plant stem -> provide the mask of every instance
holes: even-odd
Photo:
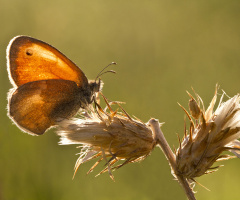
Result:
[[[177,169],[176,158],[175,154],[173,153],[162,132],[160,128],[161,125],[158,120],[152,118],[152,119],[149,120],[148,124],[152,130],[154,138],[155,138],[157,144],[159,144],[164,154],[169,162],[172,172],[173,175],[178,181],[183,188],[189,200],[196,200],[196,199],[192,190],[187,180],[182,176],[177,173]]]

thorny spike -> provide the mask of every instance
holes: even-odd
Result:
[[[128,158],[128,159],[124,161],[125,162],[113,168],[114,169],[120,169],[118,168],[122,167],[135,159],[132,158]]]
[[[107,165],[109,162],[111,166],[113,164],[111,164],[114,160],[115,162],[119,161],[115,155],[113,155],[107,162],[107,164],[106,162],[104,166],[108,166]]]
[[[192,90],[194,94],[197,98],[199,104],[199,99],[202,99],[198,97],[200,96],[195,92],[195,91],[193,87],[191,87]]]
[[[222,149],[227,150],[231,150],[240,151],[240,147],[225,147]]]
[[[185,108],[179,103],[177,104],[183,109],[190,121],[192,120],[189,114]]]
[[[194,126],[194,123],[190,115],[187,111],[182,105],[178,103],[179,106],[183,109],[190,121],[193,126]]]
[[[81,164],[84,163],[83,161],[82,163],[83,155],[82,157],[83,153],[78,159],[75,165],[74,169],[74,173],[73,178],[75,177],[76,173],[78,170]],[[94,159],[100,156],[101,154],[102,153],[98,153],[88,158],[85,162],[86,162],[86,161]]]
[[[217,158],[216,162],[222,161],[234,158],[236,158],[236,156],[232,156],[225,154],[226,155],[221,155]]]
[[[201,102],[202,108],[202,112],[205,113],[205,109],[203,101],[201,97],[196,93],[195,92],[194,90],[193,90],[199,102],[199,106]]]
[[[112,175],[111,167],[107,160],[105,153],[105,152],[101,146],[101,149],[103,158],[107,163],[107,167],[109,175],[113,181],[115,181],[114,178],[113,173]],[[101,174],[100,172],[99,175]]]
[[[184,137],[186,138],[187,137],[187,133],[186,122],[186,116],[184,116]]]
[[[207,169],[211,171],[210,172],[215,170],[221,167],[223,167],[223,165],[218,165],[220,166],[211,167]]]
[[[205,115],[206,121],[210,120],[210,119],[212,115],[213,109],[217,99],[217,92],[218,88],[217,85],[215,91],[214,96],[208,108],[205,113]]]
[[[126,117],[130,120],[137,126],[142,129],[144,127],[141,126],[133,120],[130,116],[123,108],[120,104],[120,103],[117,102],[117,104],[120,108],[125,114]],[[135,117],[137,120],[137,121],[142,122],[143,125],[145,123],[139,120]]]
[[[140,123],[144,123],[142,120],[133,115],[133,116],[136,120],[142,122]]]
[[[123,123],[121,119],[118,119],[118,120],[124,128],[125,127],[126,127],[124,123]]]
[[[133,121],[131,117],[129,115],[122,107],[118,102],[117,104],[124,113],[125,113],[126,117],[128,117],[129,120]]]
[[[208,191],[210,191],[208,188],[198,182],[194,179],[190,179],[193,181]]]
[[[107,107],[112,114],[114,113],[115,116],[116,112],[117,111],[113,111],[107,100],[107,99],[100,91],[100,93],[104,100],[107,106]]]
[[[101,112],[105,114],[105,112],[97,102],[95,102],[95,110],[99,118],[103,121],[104,121],[100,113]],[[108,116],[107,113],[106,115]],[[100,112],[99,113],[99,111],[100,111]]]
[[[181,152],[182,145],[181,147],[181,140],[179,134],[177,132],[177,135],[179,143],[179,148]]]
[[[109,173],[109,167],[111,171],[116,170],[114,169],[116,168],[112,167],[118,160],[115,159],[115,160],[108,161],[104,166],[106,166],[103,170],[99,172],[96,176],[98,176],[108,171]]]
[[[102,157],[95,163],[94,164],[87,173],[87,174],[91,173],[94,169],[103,159],[103,157]]]
[[[73,180],[75,176],[77,171],[81,164],[80,161],[82,158],[79,157],[76,162],[74,169],[74,173],[72,178]]]
[[[177,152],[177,151],[174,145],[173,146],[174,153],[176,156]]]
[[[186,91],[190,98],[195,100],[193,96],[187,91]]]
[[[189,141],[192,142],[193,140],[193,133],[194,127],[193,123],[190,124],[189,137]]]

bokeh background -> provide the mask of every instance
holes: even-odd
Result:
[[[0,128],[0,200],[63,200],[80,199],[103,200],[131,200],[186,199],[185,195],[177,182],[173,180],[168,164],[160,149],[155,149],[149,157],[141,163],[128,165],[114,172],[116,182],[111,181],[107,173],[95,178],[96,174],[101,170],[102,166],[86,177],[86,173],[93,162],[82,165],[74,180],[72,180],[73,169],[79,150],[72,146],[58,146],[59,138],[55,133],[53,129],[43,136],[35,137],[21,132],[7,117],[7,92],[13,86],[9,83],[6,67],[6,48],[11,38],[17,35],[28,35],[42,40],[56,47],[76,63],[85,73],[89,79],[94,79],[100,70],[114,60],[119,65],[111,67],[118,73],[105,75],[102,78],[105,84],[103,92],[109,99],[127,102],[124,107],[129,114],[134,115],[146,122],[152,117],[157,118],[161,122],[165,122],[162,129],[170,145],[178,147],[176,132],[183,136],[183,124],[184,114],[177,102],[187,107],[188,97],[185,91],[191,91],[191,86],[199,93],[207,107],[212,97],[217,82],[230,97],[240,92],[240,0],[223,1],[225,0],[180,1],[153,0],[131,1],[95,0],[91,1],[73,0],[43,0],[39,1],[25,0],[0,0]],[[217,172],[197,179],[197,181],[211,190],[210,192],[198,185],[195,187],[197,199],[209,199],[214,200],[239,199],[240,160],[234,159],[226,162],[224,167]]]

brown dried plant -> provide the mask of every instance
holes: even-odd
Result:
[[[98,107],[85,115],[80,119],[65,120],[59,124],[58,133],[61,137],[60,144],[66,145],[69,144],[80,144],[82,148],[78,159],[75,166],[75,173],[81,164],[93,159],[98,158],[98,159],[88,172],[89,174],[101,161],[105,160],[107,164],[103,170],[99,174],[108,171],[113,180],[112,170],[118,169],[126,164],[140,161],[147,157],[152,151],[156,144],[150,128],[146,124],[139,120],[131,117],[123,110],[119,103],[115,102],[122,111],[121,113],[118,110],[114,111],[111,106],[114,102],[110,103],[104,98],[107,106],[104,111],[97,103]],[[122,160],[121,164],[115,165],[115,164]]]
[[[216,171],[220,166],[213,166],[214,163],[220,161],[226,160],[235,157],[226,152],[232,152],[239,157],[240,143],[238,140],[240,133],[240,107],[239,103],[240,97],[239,95],[230,98],[224,103],[223,100],[225,93],[222,94],[219,104],[214,112],[214,108],[217,98],[217,86],[216,88],[214,96],[207,110],[205,110],[200,96],[196,94],[196,100],[192,95],[188,93],[191,99],[189,101],[189,107],[190,113],[182,107],[187,115],[190,122],[189,130],[186,129],[186,121],[185,126],[184,137],[176,153],[177,172],[176,173],[184,177],[189,181],[195,181],[195,178]]]

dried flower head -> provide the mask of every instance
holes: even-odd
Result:
[[[224,93],[222,96],[219,104],[215,111],[213,111],[217,98],[217,87],[214,96],[207,110],[205,111],[201,98],[197,95],[196,101],[189,93],[190,99],[191,97],[189,104],[190,114],[183,108],[187,115],[190,121],[190,127],[188,132],[185,127],[185,131],[183,141],[181,142],[176,154],[177,169],[177,173],[190,180],[192,180],[196,177],[216,171],[219,166],[213,168],[212,165],[217,161],[227,160],[230,158],[235,157],[228,154],[221,154],[225,151],[232,152],[239,157],[240,147],[240,142],[237,140],[240,136],[240,106],[239,104],[240,98],[239,94],[233,97],[224,102],[223,101]]]
[[[144,123],[137,119],[133,119],[124,111],[123,113],[115,111],[114,112],[106,100],[108,107],[108,111],[104,110],[104,112],[99,106],[97,111],[95,110],[82,117],[82,119],[68,120],[61,122],[59,128],[58,133],[61,137],[60,144],[66,145],[69,144],[81,144],[82,148],[78,159],[75,166],[75,173],[81,164],[95,158],[100,158],[91,168],[88,173],[89,173],[103,160],[107,161],[107,166],[98,174],[108,171],[112,179],[113,177],[111,170],[116,169],[128,163],[131,163],[139,161],[143,159],[150,154],[155,145],[155,141],[150,128]],[[122,164],[115,165],[119,160],[123,160]]]

